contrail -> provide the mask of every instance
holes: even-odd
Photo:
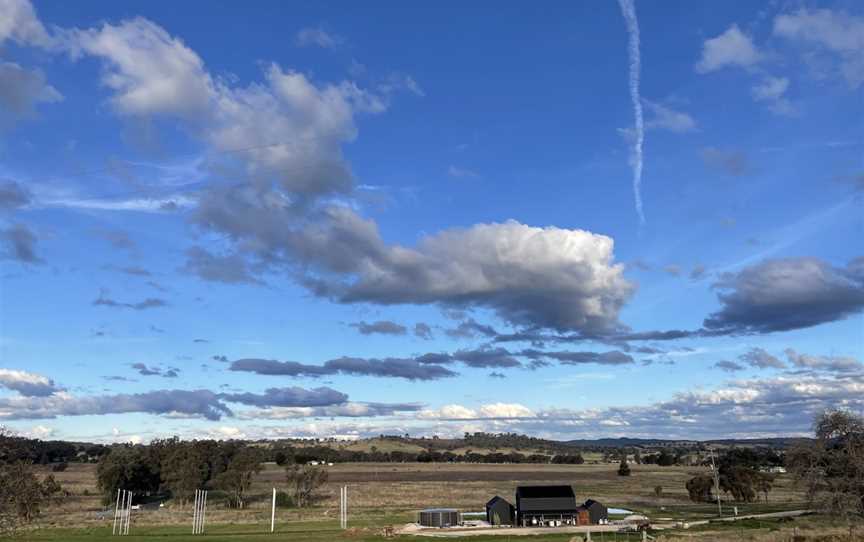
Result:
[[[639,87],[641,66],[639,28],[633,0],[618,0],[625,21],[629,38],[628,48],[629,56],[629,89],[634,111],[635,128],[631,154],[631,166],[633,170],[633,186],[636,211],[641,224],[645,223],[641,193],[643,160],[644,127],[642,106]]]

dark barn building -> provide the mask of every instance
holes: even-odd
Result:
[[[486,512],[487,522],[491,525],[513,525],[515,518],[515,507],[506,500],[499,496],[494,496],[486,505]]]
[[[602,521],[608,520],[608,511],[607,507],[599,502],[592,499],[587,499],[584,504],[584,508],[588,511],[591,524],[598,524]]]
[[[516,512],[517,524],[523,526],[565,524],[576,524],[578,512],[574,493],[572,487],[567,485],[559,486],[519,486],[516,490]]]

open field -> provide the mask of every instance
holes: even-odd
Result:
[[[381,540],[382,529],[387,526],[400,526],[412,521],[418,509],[437,506],[455,507],[465,512],[483,511],[485,502],[496,494],[511,499],[516,486],[522,484],[563,483],[574,485],[578,500],[594,498],[611,507],[623,508],[647,515],[655,522],[692,521],[716,517],[716,506],[689,502],[684,483],[692,476],[705,470],[700,467],[660,467],[653,465],[635,465],[631,477],[618,477],[615,464],[583,465],[484,464],[350,463],[327,467],[330,479],[317,506],[303,510],[277,509],[277,535],[270,540]],[[52,508],[40,521],[40,529],[25,536],[24,540],[100,540],[110,534],[111,516],[100,503],[95,480],[95,464],[70,464],[68,470],[54,474],[70,495],[61,505]],[[221,505],[219,493],[214,491],[207,515],[209,540],[256,540],[269,534],[269,493],[272,487],[284,486],[284,470],[274,464],[266,464],[253,483],[251,501],[245,510],[226,509]],[[162,508],[154,507],[135,512],[131,532],[138,540],[184,540],[191,537],[191,508],[169,504]],[[705,540],[718,540],[708,533],[733,533],[737,541],[743,531],[767,535],[812,524],[812,518],[797,518],[793,520],[749,520],[726,525],[711,524],[678,531],[663,531],[666,537],[696,537]],[[740,515],[806,508],[802,493],[793,487],[788,476],[780,475],[767,502],[737,505]],[[338,487],[349,485],[351,530],[344,532],[338,529]],[[551,531],[547,534],[532,536],[530,540],[565,541],[573,535]],[[465,538],[477,542],[510,538],[482,537]],[[654,493],[655,485],[664,488],[659,499]],[[402,535],[399,540],[419,540],[414,536]]]

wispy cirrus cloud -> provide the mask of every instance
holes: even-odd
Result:
[[[100,306],[112,308],[119,308],[130,309],[138,311],[168,306],[167,301],[159,298],[147,298],[138,302],[121,302],[109,297],[109,293],[106,289],[101,289],[98,297],[91,303],[95,306]]]

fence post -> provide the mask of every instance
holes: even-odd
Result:
[[[271,528],[270,532],[273,533],[275,530],[275,517],[276,495],[276,488],[274,487],[272,491],[272,495],[271,516]]]

